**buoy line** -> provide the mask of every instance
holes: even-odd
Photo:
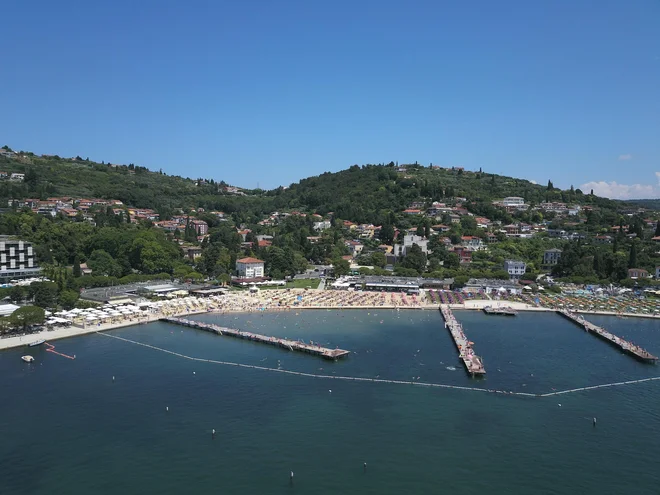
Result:
[[[316,374],[233,362],[215,360],[195,357],[186,355],[148,344],[135,341],[125,338],[100,332],[95,332],[99,335],[123,341],[193,361],[266,371],[313,378],[378,383],[409,385],[424,387],[438,388],[490,393],[536,398],[541,398],[593,390],[660,380],[660,376],[640,379],[589,386],[545,393],[527,393],[472,387],[436,383],[385,379],[374,378]]]

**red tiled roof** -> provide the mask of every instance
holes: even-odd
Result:
[[[239,263],[263,263],[265,262],[256,258],[248,257],[245,258],[239,259],[236,261]]]

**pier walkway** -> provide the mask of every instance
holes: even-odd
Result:
[[[587,321],[583,317],[564,309],[556,311],[560,314],[583,328],[588,332],[594,334],[630,355],[644,362],[655,363],[658,358],[639,346],[625,340],[594,324]]]
[[[450,308],[445,305],[441,305],[440,310],[445,321],[445,328],[449,329],[455,344],[459,352],[460,357],[464,364],[467,371],[473,376],[483,376],[486,372],[480,357],[476,355],[472,347],[473,343],[468,339],[463,331],[461,324],[457,322]]]
[[[220,335],[231,336],[276,346],[292,351],[299,351],[329,359],[335,360],[348,355],[350,351],[339,349],[331,349],[322,347],[312,343],[307,343],[280,338],[266,336],[249,332],[233,329],[212,324],[175,317],[165,317],[160,320],[162,321],[206,331]]]

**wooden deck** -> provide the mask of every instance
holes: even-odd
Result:
[[[483,308],[484,313],[491,315],[515,316],[516,316],[518,312],[512,308],[508,307],[497,307],[487,306]]]
[[[337,348],[333,349],[325,348],[314,344],[280,338],[261,335],[250,332],[242,331],[208,323],[190,320],[184,318],[170,317],[160,319],[166,322],[206,331],[220,335],[236,337],[279,347],[292,351],[296,351],[303,352],[321,357],[327,359],[335,360],[348,355],[350,351]]]
[[[572,321],[586,330],[587,332],[592,333],[618,348],[624,352],[644,362],[653,363],[657,362],[658,358],[639,346],[625,340],[594,324],[587,321],[581,316],[564,309],[556,311],[566,318]]]
[[[449,331],[459,352],[460,357],[465,366],[466,370],[473,376],[483,376],[486,372],[481,358],[476,355],[472,347],[473,343],[468,339],[463,331],[462,326],[458,323],[449,307],[445,305],[441,305],[440,310],[445,322],[445,326]]]

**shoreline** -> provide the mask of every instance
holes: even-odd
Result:
[[[549,312],[556,313],[558,309],[534,306],[524,303],[513,301],[504,303],[487,300],[473,300],[460,304],[422,304],[415,306],[381,305],[331,306],[305,306],[273,307],[262,309],[257,307],[249,308],[226,308],[196,309],[189,311],[170,313],[152,313],[124,321],[79,327],[74,325],[69,327],[42,331],[37,333],[4,338],[0,338],[0,351],[20,347],[28,347],[29,343],[41,339],[47,342],[139,325],[143,325],[156,322],[167,316],[190,316],[202,314],[213,314],[218,315],[242,313],[275,312],[292,312],[313,310],[322,311],[365,310],[394,310],[398,311],[412,310],[423,311],[428,310],[439,311],[443,305],[453,310],[482,311],[485,306],[498,307],[509,307],[517,311],[530,312]],[[576,313],[587,315],[633,318],[660,319],[660,315],[631,313],[619,313],[603,310],[572,310]]]

